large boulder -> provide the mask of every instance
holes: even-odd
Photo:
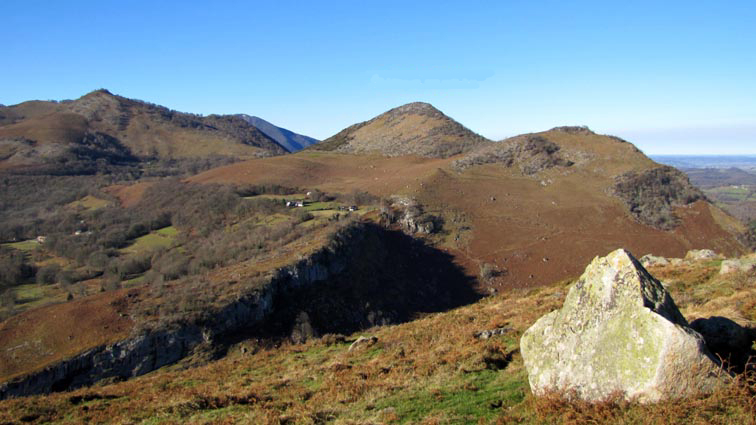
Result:
[[[749,273],[756,270],[756,262],[745,257],[741,259],[730,259],[722,261],[719,273],[722,275],[734,273]]]
[[[602,258],[595,258],[579,279],[570,289],[562,308],[543,316],[523,334],[520,346],[532,391],[537,395],[549,392],[556,392],[590,401],[600,401],[619,394],[630,400],[648,402],[711,391],[727,379],[717,359],[709,353],[701,336],[689,327],[670,296],[659,281],[653,278],[629,252],[619,249]]]
[[[723,258],[722,256],[709,249],[705,249],[695,250],[695,249],[687,252],[684,260],[691,261],[717,260]]]

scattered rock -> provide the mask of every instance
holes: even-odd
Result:
[[[374,345],[378,340],[378,338],[374,336],[366,337],[361,335],[357,340],[352,343],[347,351],[352,351],[362,347],[369,347]]]
[[[451,164],[456,171],[463,171],[474,166],[497,163],[509,168],[517,166],[525,175],[534,175],[544,170],[559,166],[565,168],[574,164],[562,156],[558,145],[539,135],[524,135],[511,138],[501,142],[483,146],[456,160]],[[552,183],[550,179],[540,181],[543,186]]]
[[[507,325],[503,327],[495,328],[495,329],[479,331],[474,333],[474,336],[479,339],[485,340],[498,335],[503,335],[507,333],[513,329]]]
[[[685,260],[690,261],[715,260],[724,258],[722,256],[709,249],[702,249],[698,250],[692,250],[688,251],[685,257]]]
[[[670,264],[670,262],[667,258],[659,256],[655,256],[650,254],[647,254],[640,258],[640,263],[645,267],[666,266]]]
[[[731,259],[727,260],[724,260],[721,265],[719,274],[721,275],[739,272],[747,273],[756,270],[756,263],[741,259]]]
[[[497,347],[487,347],[484,352],[482,359],[487,369],[494,370],[501,370],[506,368],[512,360],[514,354],[516,350],[505,352]]]
[[[619,249],[602,258],[595,258],[580,278],[570,289],[562,308],[540,318],[521,338],[521,351],[528,373],[531,389],[536,395],[551,391],[559,391],[589,401],[603,400],[614,394],[623,394],[626,399],[649,402],[709,392],[727,379],[717,360],[706,348],[703,337],[688,326],[671,297],[659,281],[653,278],[629,252]]]

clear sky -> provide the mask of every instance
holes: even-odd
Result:
[[[756,1],[491,1],[487,2],[401,1],[201,1],[121,0],[77,1],[2,0],[0,20],[5,35],[0,62],[0,103],[8,105],[31,99],[72,99],[98,88],[191,113],[247,113],[310,136],[324,139],[345,127],[411,101],[428,101],[472,130],[495,140],[520,133],[544,130],[559,125],[587,125],[597,132],[619,135],[650,154],[756,154]]]

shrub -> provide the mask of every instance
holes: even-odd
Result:
[[[500,272],[496,266],[492,264],[488,263],[483,263],[480,267],[480,277],[485,280],[491,279],[500,275]]]

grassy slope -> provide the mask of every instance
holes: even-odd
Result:
[[[301,345],[285,345],[275,348],[260,348],[255,341],[243,341],[222,360],[194,369],[160,371],[127,382],[47,396],[0,402],[0,420],[14,420],[24,416],[57,421],[96,421],[150,423],[202,423],[219,421],[266,423],[317,423],[325,421],[340,423],[489,423],[493,422],[562,423],[608,422],[621,423],[752,423],[756,402],[748,387],[738,383],[709,396],[642,406],[620,402],[589,405],[552,398],[536,399],[530,393],[522,360],[518,352],[519,337],[537,318],[561,305],[570,282],[561,282],[537,289],[510,291],[446,313],[433,314],[411,323],[374,329],[350,336],[345,343],[328,337]],[[756,275],[717,276],[717,262],[703,262],[695,264],[653,269],[652,273],[665,280],[683,313],[690,319],[702,315],[723,315],[751,326],[756,318]],[[361,334],[376,335],[377,344],[349,352],[349,343]],[[510,330],[505,334],[484,341],[473,337],[474,332],[503,326]],[[502,371],[487,368],[486,358],[512,359]]]
[[[148,252],[148,251],[160,248],[167,248],[172,245],[175,237],[178,233],[178,231],[174,226],[170,226],[156,230],[146,235],[139,237],[130,245],[120,250],[125,253],[136,254]]]
[[[88,195],[78,200],[67,204],[67,207],[75,209],[82,209],[88,211],[94,211],[98,209],[106,207],[111,205],[111,201],[93,196],[92,195]]]

